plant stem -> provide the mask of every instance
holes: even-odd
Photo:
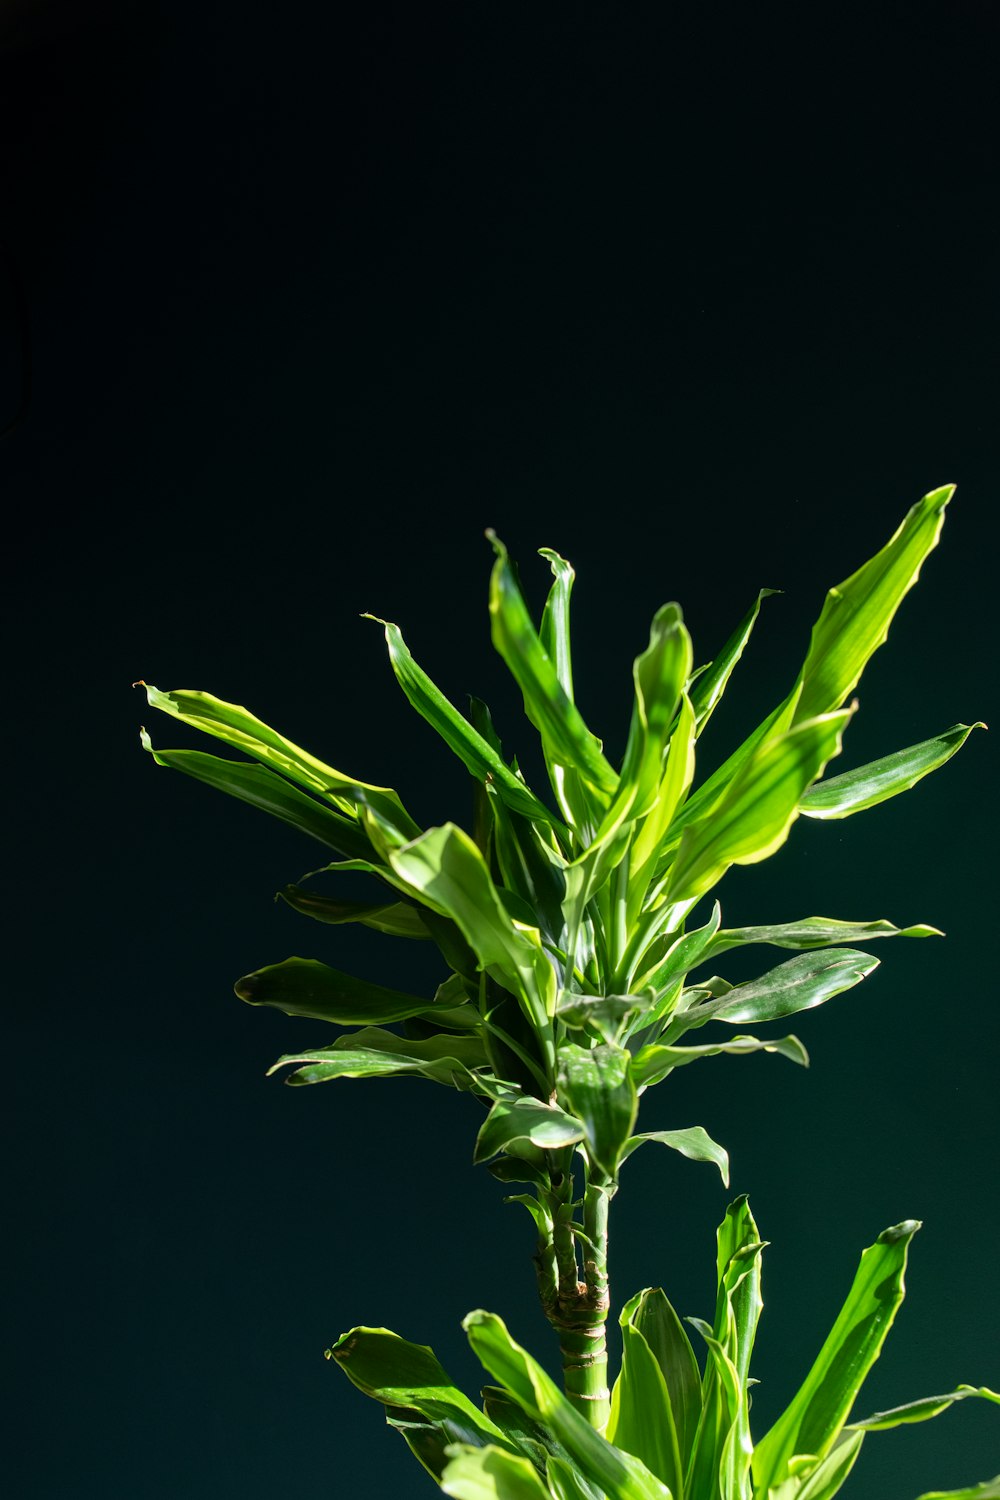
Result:
[[[568,1156],[568,1161],[554,1161],[549,1202],[554,1225],[553,1248],[557,1271],[553,1297],[550,1277],[538,1281],[545,1314],[559,1338],[564,1388],[568,1399],[595,1429],[604,1432],[610,1412],[607,1360],[606,1327],[609,1305],[607,1265],[608,1205],[616,1185],[599,1181],[588,1184],[584,1195],[582,1225],[575,1225],[570,1153],[552,1153],[553,1158]],[[583,1230],[584,1278],[579,1279],[574,1228]]]

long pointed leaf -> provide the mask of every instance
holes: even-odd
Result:
[[[814,781],[828,761],[839,753],[843,730],[852,713],[847,710],[808,720],[787,734],[765,744],[748,761],[718,805],[701,820],[685,829],[669,879],[669,898],[673,901],[701,894],[710,889],[733,863],[755,863],[775,852],[785,841],[806,788]]]
[[[537,821],[552,822],[553,816],[550,811],[508,767],[498,752],[459,711],[414,660],[398,627],[373,615],[365,615],[383,626],[393,671],[409,702],[440,736],[477,780],[489,780],[505,803]]]
[[[922,938],[942,935],[938,929],[920,924],[901,929],[883,919],[862,923],[857,923],[821,917],[810,917],[786,924],[718,930],[702,953],[699,962],[705,962],[731,949],[747,945],[764,944],[795,950],[811,950],[844,943],[894,937]]]
[[[675,1068],[700,1059],[725,1053],[737,1055],[760,1051],[777,1053],[802,1066],[809,1066],[808,1053],[796,1036],[762,1040],[751,1036],[738,1036],[727,1042],[697,1046],[678,1046],[653,1043],[642,1047],[633,1058],[632,1071],[639,1092],[663,1079]]]
[[[662,1370],[643,1335],[630,1322],[622,1322],[622,1368],[612,1391],[608,1440],[641,1460],[647,1468],[668,1486],[675,1500],[683,1500],[683,1462],[668,1390]]]
[[[347,1078],[415,1075],[465,1091],[479,1091],[480,1081],[470,1070],[485,1067],[486,1060],[481,1041],[474,1037],[439,1034],[417,1042],[373,1026],[339,1038],[333,1045],[281,1056],[268,1071],[269,1075],[288,1065],[303,1065],[286,1077],[285,1082],[294,1085],[306,1085]]]
[[[970,726],[959,724],[937,736],[816,784],[806,792],[800,804],[800,812],[815,819],[841,819],[879,804],[913,787],[924,777],[947,762],[962,746],[974,729],[987,727],[979,722]]]
[[[944,518],[944,510],[954,492],[953,484],[934,490],[914,505],[888,543],[848,579],[831,589],[812,633],[809,651],[801,673],[802,689],[794,714],[794,724],[838,709],[856,686],[869,659],[887,637],[888,628],[904,596],[916,582],[924,559],[937,544]]]
[[[375,786],[347,776],[324,763],[275,731],[244,708],[199,691],[179,690],[165,692],[143,683],[150,704],[184,723],[231,745],[316,793],[328,796],[345,814],[354,811],[360,793],[409,839],[421,831],[406,812],[396,792],[390,788]]]
[[[919,1500],[1000,1500],[1000,1473],[991,1480],[959,1490],[944,1492],[940,1491],[928,1492],[919,1497]]]
[[[714,1020],[735,1024],[771,1021],[813,1008],[856,985],[878,966],[878,960],[858,950],[833,948],[802,954],[784,963],[757,979],[733,988],[720,998],[704,1002],[676,1015],[667,1034],[668,1043],[692,1027]]]
[[[327,1021],[339,1025],[354,1025],[392,1022],[412,1015],[433,1014],[434,1002],[355,978],[316,960],[291,957],[285,961],[264,967],[239,979],[234,986],[236,996],[250,1004],[276,1008],[288,1015]]]
[[[808,1375],[790,1404],[754,1449],[753,1470],[756,1491],[762,1496],[784,1478],[789,1460],[796,1454],[813,1454],[820,1458],[830,1452],[845,1423],[863,1381],[878,1355],[904,1295],[904,1276],[908,1246],[920,1223],[911,1219],[884,1231],[874,1245],[865,1250],[848,1297]]]
[[[374,854],[370,841],[356,821],[317,801],[265,767],[221,758],[200,751],[155,749],[144,729],[141,734],[142,745],[159,765],[177,770],[274,816],[348,857],[369,858]]]
[[[339,925],[355,922],[387,934],[428,941],[431,935],[419,909],[411,904],[400,902],[390,904],[361,902],[333,899],[291,883],[280,890],[276,895],[294,910],[324,924]]]
[[[560,682],[555,666],[545,651],[530,618],[503,543],[490,534],[497,556],[491,577],[490,604],[493,643],[522,690],[526,715],[539,731],[548,754],[565,766],[572,767],[597,794],[609,798],[616,791],[618,778],[602,753],[600,741],[591,733]]]
[[[972,1397],[982,1398],[1000,1405],[1000,1394],[984,1387],[974,1387],[970,1385],[961,1385],[955,1390],[943,1395],[923,1398],[889,1410],[874,1413],[867,1418],[849,1423],[849,1430],[887,1430],[898,1426],[920,1422],[936,1417],[956,1402]]]
[[[756,601],[692,690],[691,701],[695,715],[697,736],[701,735],[724,692],[734,669],[742,655],[757,619],[763,599],[782,592],[765,587],[758,594]]]

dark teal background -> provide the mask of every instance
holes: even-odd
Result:
[[[547,1358],[552,1348],[533,1302],[529,1220],[470,1159],[478,1106],[426,1083],[376,1081],[294,1092],[263,1076],[273,1057],[316,1036],[316,1026],[243,1007],[230,992],[238,974],[298,951],[407,989],[436,982],[430,956],[374,934],[325,931],[271,902],[273,890],[323,860],[321,847],[153,765],[137,746],[142,721],[162,746],[193,741],[148,713],[132,680],[205,689],[242,703],[353,775],[395,784],[420,821],[468,816],[466,775],[402,700],[367,610],[399,620],[416,655],[454,699],[480,692],[530,774],[536,755],[487,634],[488,524],[498,528],[539,606],[548,574],[533,550],[552,545],[575,562],[578,698],[612,755],[622,751],[632,664],[657,605],[681,600],[701,661],[711,656],[762,585],[778,588],[704,748],[719,758],[790,685],[826,589],[878,549],[922,492],[958,481],[943,540],[863,682],[844,766],[996,712],[998,18],[988,3],[872,5],[856,20],[809,7],[378,5],[339,14],[314,6],[9,5],[0,24],[0,167],[4,199],[0,423],[24,394],[17,330],[28,315],[31,400],[0,449],[7,520],[7,816],[15,837],[7,902],[10,1318],[7,1475],[15,1500],[417,1496],[434,1492],[380,1416],[321,1355],[354,1322],[383,1323],[435,1349],[470,1391],[480,1379],[458,1324],[483,1304]],[[772,863],[729,875],[720,892],[730,925],[817,915],[937,924],[948,940],[878,946],[879,972],[795,1026],[814,1057],[808,1074],[767,1055],[691,1067],[646,1098],[646,1129],[701,1123],[732,1150],[733,1192],[748,1191],[768,1249],[755,1398],[760,1431],[802,1378],[847,1288],[860,1250],[888,1223],[919,1215],[906,1303],[862,1402],[867,1411],[970,1381],[1000,1387],[995,785],[990,737],[978,732],[950,766],[896,802],[841,824],[800,823]],[[649,1151],[625,1170],[611,1250],[615,1300],[660,1282],[683,1314],[711,1312],[715,1229],[729,1198],[710,1169]],[[966,1403],[930,1425],[872,1436],[845,1492],[856,1500],[903,1500],[1000,1471],[1000,1409]]]

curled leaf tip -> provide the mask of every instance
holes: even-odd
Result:
[[[922,1221],[914,1219],[908,1219],[885,1229],[878,1237],[877,1243],[884,1244],[891,1244],[912,1237],[922,1226]]]
[[[145,688],[146,684],[144,680],[140,679],[135,681],[130,685],[134,688],[139,687]]]

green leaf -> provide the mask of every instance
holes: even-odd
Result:
[[[570,563],[553,550],[542,547],[538,553],[550,563],[553,580],[543,611],[539,634],[541,646],[553,666],[560,685],[568,698],[573,700],[573,687],[570,624],[570,602],[575,573]]]
[[[878,966],[878,960],[858,950],[831,948],[803,954],[778,966],[759,978],[733,988],[719,999],[704,1002],[676,1015],[667,1034],[668,1043],[689,1029],[713,1020],[734,1024],[775,1020],[815,1007],[856,985]]]
[[[816,784],[807,791],[800,804],[800,812],[815,819],[841,819],[877,805],[911,788],[925,776],[944,764],[960,749],[974,729],[987,727],[981,721],[970,726],[959,724],[937,736]]]
[[[629,1321],[622,1321],[622,1357],[620,1373],[612,1390],[608,1440],[641,1460],[649,1470],[666,1484],[675,1500],[682,1500],[684,1469],[669,1394],[662,1370],[645,1338]]]
[[[518,998],[526,1015],[541,1037],[548,1034],[556,996],[555,974],[542,949],[538,929],[520,927],[510,919],[480,851],[464,831],[451,823],[432,829],[390,857],[393,869],[425,902],[455,922],[487,971]]]
[[[143,683],[150,704],[184,723],[231,745],[316,793],[328,796],[341,811],[350,814],[357,808],[359,795],[407,838],[416,836],[420,830],[406,812],[396,792],[389,788],[375,786],[347,776],[327,765],[282,736],[240,706],[223,701],[203,692],[184,690],[165,692]]]
[[[618,789],[592,841],[567,872],[569,903],[573,910],[567,912],[567,923],[573,931],[584,906],[627,852],[627,833],[656,803],[664,769],[663,760],[673,718],[691,667],[692,653],[690,639],[677,604],[666,604],[658,611],[651,624],[649,645],[633,664],[634,703],[629,733]]]
[[[542,1368],[511,1337],[500,1317],[478,1309],[467,1316],[463,1324],[474,1352],[490,1374],[517,1400],[530,1418],[545,1425],[589,1481],[596,1483],[610,1500],[671,1500],[670,1492],[639,1460],[608,1443],[576,1410]]]
[[[617,790],[618,778],[603,755],[600,741],[592,734],[560,682],[556,668],[543,647],[531,621],[504,545],[489,532],[497,556],[491,577],[490,604],[493,643],[522,690],[526,715],[542,736],[547,757],[576,771],[589,788],[607,800]]]
[[[338,1038],[332,1045],[281,1056],[268,1070],[269,1076],[285,1065],[304,1064],[284,1080],[291,1085],[306,1085],[344,1078],[414,1075],[465,1091],[480,1091],[480,1080],[470,1071],[487,1065],[485,1053],[480,1038],[441,1034],[420,1040],[413,1040],[376,1027],[368,1027]]]
[[[695,718],[697,737],[702,733],[723,694],[735,667],[742,655],[758,616],[762,600],[782,591],[766,588],[760,591],[755,602],[704,674],[699,679],[697,685],[690,695]]]
[[[921,938],[942,935],[938,929],[922,924],[900,929],[886,920],[857,923],[821,917],[810,917],[786,924],[719,930],[704,950],[699,961],[713,959],[723,952],[746,945],[765,944],[787,949],[809,950],[822,948],[828,945],[893,937]]]
[[[638,921],[643,902],[656,870],[664,839],[694,777],[696,723],[691,702],[683,693],[677,723],[670,741],[662,775],[653,806],[637,832],[630,856],[630,874],[628,900],[628,918],[630,927],[634,927]]]
[[[592,1166],[609,1179],[615,1179],[620,1154],[634,1126],[638,1105],[636,1090],[630,1071],[631,1056],[626,1049],[604,1043],[589,1049],[565,1043],[559,1049],[559,1098],[585,1127],[587,1154]]]
[[[583,1140],[585,1133],[583,1124],[555,1105],[528,1096],[500,1097],[494,1104],[478,1135],[474,1152],[474,1163],[483,1162],[515,1143],[527,1141],[542,1149],[554,1150]]]
[[[239,979],[233,987],[237,996],[249,1004],[273,1007],[289,1015],[321,1020],[343,1025],[383,1023],[433,1012],[433,1002],[354,978],[315,960],[291,957],[282,962],[264,967]]]
[[[940,1491],[928,1492],[919,1497],[919,1500],[1000,1500],[1000,1474],[991,1480],[959,1490],[944,1492]]]
[[[901,600],[917,580],[923,561],[937,543],[944,518],[944,510],[954,492],[953,484],[934,490],[912,507],[888,543],[853,575],[830,590],[812,634],[809,651],[801,673],[801,691],[793,716],[794,725],[839,708],[856,686],[869,659],[887,637],[888,629]]]
[[[849,1430],[885,1430],[902,1425],[920,1422],[937,1416],[953,1404],[969,1397],[983,1398],[1000,1405],[1000,1394],[984,1387],[978,1388],[964,1384],[953,1391],[943,1395],[923,1398],[892,1409],[875,1413],[865,1419],[849,1423]]]
[[[552,1500],[547,1486],[529,1460],[495,1446],[471,1447],[456,1445],[439,1481],[442,1491],[456,1500]]]
[[[370,858],[374,852],[367,836],[355,821],[318,802],[265,767],[225,759],[195,750],[155,750],[144,729],[141,733],[142,745],[159,765],[177,770],[266,812],[349,857]]]
[[[562,905],[566,890],[565,860],[551,845],[537,826],[519,813],[506,807],[491,786],[487,789],[492,817],[493,848],[503,884],[525,901],[543,930],[555,942],[561,937],[563,924]]]
[[[843,730],[851,715],[850,709],[810,720],[760,747],[742,768],[716,807],[684,830],[669,879],[668,894],[671,901],[702,894],[711,888],[733,863],[755,863],[774,853],[785,842],[804,792],[830,759],[839,753]]]
[[[647,1132],[631,1137],[626,1143],[621,1154],[621,1162],[648,1140],[665,1145],[692,1160],[712,1163],[718,1167],[724,1186],[729,1186],[729,1158],[726,1150],[713,1140],[700,1125],[676,1130]]]
[[[370,614],[363,616],[383,625],[393,671],[410,704],[435,730],[477,780],[490,782],[504,802],[533,820],[548,823],[553,822],[553,814],[506,764],[497,750],[448,699],[414,660],[397,625]]]
[[[282,888],[276,896],[296,911],[323,923],[337,925],[355,922],[387,934],[428,941],[431,935],[418,907],[402,902],[384,904],[332,899],[295,884],[289,884]]]
[[[791,1403],[755,1447],[753,1461],[755,1491],[762,1496],[786,1477],[789,1461],[797,1454],[813,1454],[820,1459],[830,1452],[846,1421],[864,1379],[877,1358],[904,1294],[904,1274],[909,1243],[920,1224],[910,1219],[883,1232],[874,1245],[864,1251],[851,1290],[813,1366]]]
[[[738,1036],[726,1042],[696,1046],[679,1046],[654,1043],[642,1047],[633,1057],[632,1072],[639,1092],[665,1078],[673,1069],[706,1057],[719,1055],[724,1053],[738,1055],[760,1051],[777,1053],[802,1066],[809,1066],[808,1053],[797,1037],[792,1035],[782,1038],[762,1040],[752,1036]]]
[[[435,1425],[448,1424],[452,1440],[480,1445],[493,1444],[513,1450],[512,1446],[497,1427],[452,1383],[429,1347],[412,1344],[386,1329],[361,1326],[346,1332],[326,1353],[326,1358],[334,1360],[359,1390],[390,1408],[402,1408],[418,1412]]]
[[[852,1470],[861,1449],[864,1434],[843,1432],[828,1455],[812,1467],[805,1467],[778,1486],[769,1490],[767,1500],[830,1500],[838,1493]]]
[[[641,1335],[656,1360],[664,1379],[668,1394],[672,1419],[682,1460],[685,1466],[692,1450],[702,1407],[701,1374],[690,1341],[676,1312],[660,1288],[649,1288],[639,1293],[626,1303],[620,1315],[621,1326],[630,1325]],[[683,1500],[678,1494],[674,1500]]]
[[[546,1461],[546,1475],[553,1500],[603,1500],[604,1492],[593,1483],[585,1479],[576,1466],[572,1462],[551,1454]]]

